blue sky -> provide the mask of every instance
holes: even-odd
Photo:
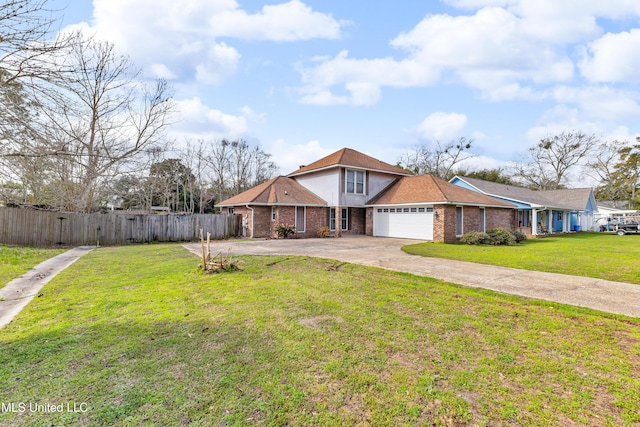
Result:
[[[181,111],[178,122],[169,133],[181,145],[190,139],[243,138],[271,153],[284,174],[343,147],[351,147],[394,164],[402,153],[419,143],[445,142],[460,137],[474,138],[477,157],[470,165],[480,168],[507,165],[542,137],[566,130],[582,130],[608,139],[633,140],[640,132],[640,3],[636,0],[468,0],[324,1],[162,0],[95,0],[91,3],[67,0],[51,0],[50,5],[64,9],[63,27],[86,31],[113,42],[120,50],[130,55],[148,77],[161,76],[169,81]]]

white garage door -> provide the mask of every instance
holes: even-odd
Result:
[[[422,206],[405,206],[401,207],[386,207],[374,208],[374,236],[391,237],[408,238],[426,240],[433,240],[433,208]]]

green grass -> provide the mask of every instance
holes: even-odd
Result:
[[[232,425],[241,426],[322,425],[431,425],[552,426],[556,425],[631,426],[640,422],[640,321],[585,309],[528,300],[400,273],[319,259],[295,257],[243,257],[242,272],[206,276],[196,271],[198,259],[177,245],[102,248],[84,256],[44,287],[42,297],[36,299],[0,333],[0,402],[86,406],[86,413],[0,413],[0,426],[89,425]]]
[[[613,234],[597,233],[577,233],[544,238],[530,239],[518,245],[510,246],[474,246],[463,244],[423,243],[405,246],[401,248],[408,253],[423,256],[458,260],[509,267],[597,278],[616,281],[640,284],[640,236],[634,235],[618,236]]]
[[[13,279],[18,277],[45,260],[64,252],[66,250],[60,249],[43,249],[0,245],[0,288]]]

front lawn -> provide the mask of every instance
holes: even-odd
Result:
[[[423,256],[458,260],[509,267],[590,277],[616,281],[640,284],[640,236],[632,235],[621,236],[603,233],[576,233],[528,240],[518,245],[510,246],[475,246],[462,244],[421,243],[402,247],[407,253]]]
[[[24,247],[0,245],[0,289],[13,279],[18,277],[26,272],[40,263],[65,251],[65,249],[44,249]]]
[[[373,425],[377,426],[430,425],[553,426],[557,425],[630,426],[640,423],[640,320],[462,287],[427,278],[327,260],[291,256],[243,257],[242,272],[206,276],[196,271],[197,258],[175,244],[98,249],[86,255],[43,287],[42,294],[0,333],[0,403],[14,403],[15,412],[0,413],[0,425],[129,425],[270,425]],[[62,405],[63,412],[29,411],[44,405]]]

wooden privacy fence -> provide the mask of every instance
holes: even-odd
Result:
[[[237,215],[215,214],[170,214],[166,215],[111,213],[107,214],[95,213],[91,214],[54,212],[15,208],[0,208],[0,243],[16,245],[44,247],[90,245],[121,245],[130,243],[184,241],[199,240],[199,230],[203,228],[205,235],[209,232],[213,240],[239,236],[241,216]]]

